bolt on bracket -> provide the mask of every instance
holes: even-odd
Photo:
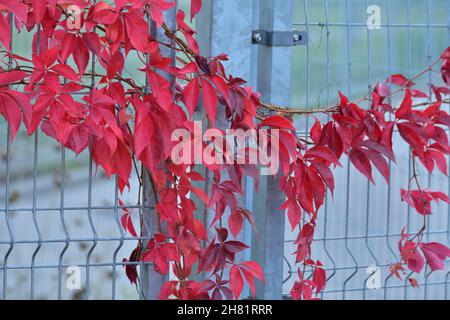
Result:
[[[274,31],[256,30],[252,32],[252,42],[253,44],[269,46],[290,46],[307,45],[307,31],[300,31],[296,30],[284,32],[282,31]]]

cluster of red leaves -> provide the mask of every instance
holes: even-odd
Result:
[[[310,279],[307,278],[304,272],[299,269],[298,272],[299,280],[295,282],[294,286],[291,291],[292,296],[294,300],[312,300],[317,299],[318,294],[325,288],[326,282],[326,272],[321,262],[319,261],[314,262],[312,259],[308,259],[304,261],[304,265],[312,268],[312,278]],[[316,293],[314,296],[314,292]]]
[[[418,274],[421,273],[424,268],[426,262],[429,266],[432,272],[445,269],[445,261],[450,255],[450,249],[444,245],[436,242],[429,243],[425,243],[420,240],[416,241],[413,239],[402,230],[402,236],[398,244],[401,258],[401,262],[395,264],[390,267],[391,274],[400,279],[405,272],[405,265],[409,271],[414,272]],[[408,279],[412,286],[417,287],[419,286],[417,280],[413,277],[410,276]]]
[[[420,109],[413,105],[413,99],[428,98],[426,94],[414,88],[414,83],[400,75],[393,76],[373,90],[370,108],[364,109],[340,93],[340,103],[330,111],[332,120],[324,124],[317,121],[311,130],[311,143],[303,144],[297,137],[292,122],[279,114],[267,116],[257,124],[258,112],[263,108],[258,95],[243,80],[227,74],[223,64],[227,55],[206,58],[200,55],[194,32],[185,22],[185,12],[179,11],[177,15],[177,30],[167,30],[163,13],[175,5],[171,0],[116,0],[114,6],[102,1],[93,4],[85,0],[7,0],[0,3],[0,42],[6,49],[5,60],[10,67],[0,69],[0,113],[9,122],[12,140],[23,122],[29,135],[39,129],[78,154],[89,148],[96,164],[104,169],[108,176],[117,175],[121,192],[128,186],[135,158],[150,173],[161,230],[147,242],[140,242],[127,261],[135,263],[125,269],[131,283],[138,283],[137,261],[152,262],[156,271],[166,275],[171,269],[176,279],[165,284],[161,292],[161,299],[240,299],[245,280],[255,296],[255,279],[264,282],[263,271],[255,261],[237,262],[236,256],[249,247],[237,240],[246,219],[253,224],[253,214],[239,207],[238,200],[243,193],[242,182],[245,176],[257,177],[257,166],[224,165],[206,166],[213,178],[209,196],[193,184],[206,179],[197,172],[195,165],[176,165],[170,160],[174,144],[170,137],[175,129],[184,128],[193,133],[194,124],[192,117],[201,100],[207,114],[204,121],[211,128],[216,127],[218,108],[223,108],[231,129],[278,129],[280,136],[279,152],[282,176],[279,189],[286,194],[286,201],[280,209],[286,210],[292,229],[299,228],[296,256],[299,279],[291,290],[294,299],[314,299],[324,290],[327,274],[321,262],[312,260],[311,248],[319,210],[323,206],[327,191],[334,191],[333,167],[340,166],[340,159],[346,154],[354,166],[372,182],[375,167],[389,183],[390,175],[388,161],[395,161],[392,139],[395,128],[411,147],[414,156],[432,173],[435,167],[447,173],[445,157],[449,152],[448,137],[443,127],[450,125],[449,115],[441,109],[443,102],[442,96],[449,94],[447,87],[432,87],[436,101]],[[441,269],[449,251],[444,245],[421,242],[421,236],[412,239],[405,235],[400,242],[401,261],[412,271],[421,272],[424,260],[418,250],[419,247],[433,270]],[[402,192],[403,199],[423,215],[431,214],[431,201],[437,200],[449,201],[445,194],[420,189]],[[157,28],[163,28],[174,45],[189,58],[177,67],[172,59],[162,55],[159,43],[149,34],[149,18]],[[31,60],[11,53],[10,22],[19,30],[34,30]],[[150,91],[123,75],[125,61],[131,52],[135,53],[144,66],[139,70],[145,74]],[[214,212],[213,224],[207,226],[199,217],[192,195],[203,201],[207,211]],[[69,5],[77,5],[81,10],[79,27],[69,26],[66,11]],[[396,109],[391,105],[391,85],[397,85],[405,95],[400,108]],[[122,226],[131,236],[137,236],[130,211],[123,209]],[[447,85],[450,77],[450,48],[443,55],[442,75]],[[91,59],[96,59],[104,70],[104,74],[85,73]],[[191,0],[191,21],[200,10],[202,0]],[[191,281],[194,272],[208,274],[205,281]],[[222,218],[229,211],[228,228],[223,227]],[[391,269],[398,276],[404,265],[398,264]],[[88,76],[93,85],[86,86],[82,80]],[[162,76],[162,72],[171,75],[173,82]],[[10,89],[17,85],[23,86],[20,91]],[[74,99],[75,92],[82,99]]]

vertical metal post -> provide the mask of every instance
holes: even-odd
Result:
[[[252,240],[252,258],[260,264],[264,271],[265,285],[257,283],[257,299],[263,299],[278,300],[282,299],[283,273],[283,266],[285,217],[284,212],[279,210],[285,199],[279,189],[279,179],[272,176],[261,177],[259,190],[254,199],[254,211],[258,233]],[[262,96],[262,100],[282,105],[289,105],[291,94],[291,73],[292,47],[280,47],[258,46],[258,54],[257,87]],[[259,29],[270,31],[292,31],[293,0],[278,1],[274,0],[259,0]]]
[[[230,59],[225,65],[228,74],[245,79],[251,79],[252,63],[252,49],[251,40],[253,9],[253,0],[211,0],[203,2],[202,10],[198,16],[196,21],[197,39],[203,56],[215,56],[224,53],[228,54]],[[219,108],[218,114],[217,125],[224,129],[228,127],[225,115],[224,108]],[[212,182],[212,177],[207,176],[207,181],[200,186],[209,192]],[[208,226],[210,225],[214,216],[213,212],[207,212],[204,222]],[[200,213],[204,207],[198,200],[196,203]],[[239,202],[242,207],[245,207],[245,197],[242,197]],[[198,117],[204,117],[204,110],[200,110]],[[242,234],[241,241],[250,241]],[[238,256],[238,260],[243,258]],[[202,173],[207,174],[204,170]]]
[[[143,178],[143,235],[146,238],[151,239],[158,230],[159,219],[155,208],[157,201],[156,197],[154,193],[151,178],[145,169],[142,176]],[[163,284],[168,281],[168,275],[162,275],[155,271],[153,264],[146,264],[141,267],[140,285],[141,287],[141,298],[148,300],[155,300],[159,299],[160,290]],[[152,38],[164,43],[171,43],[170,39],[165,34],[161,28],[157,28],[152,22],[149,27]],[[176,30],[176,16],[177,8],[175,7],[164,12],[164,20],[171,30]],[[170,57],[174,62],[175,58],[175,50],[165,47],[161,47],[162,56]],[[172,76],[164,72],[160,72],[164,77],[171,82],[174,80]],[[145,241],[143,246],[147,246],[148,241]]]

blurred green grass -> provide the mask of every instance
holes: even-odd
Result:
[[[335,102],[339,89],[355,99],[364,95],[368,90],[369,85],[374,85],[378,81],[383,81],[391,74],[402,73],[409,77],[424,69],[442,53],[449,44],[449,0],[403,0],[387,1],[371,0],[368,5],[378,5],[381,10],[382,29],[369,31],[367,27],[367,3],[363,0],[348,0],[348,21],[351,26],[347,28],[347,17],[346,12],[347,0],[295,0],[294,19],[296,23],[295,27],[300,30],[305,30],[308,22],[309,47],[296,47],[294,51],[292,80],[293,86],[293,105],[310,108]],[[443,26],[427,28],[427,23]],[[327,27],[326,2],[328,3],[328,29]],[[424,85],[428,79],[424,78],[419,84]],[[434,73],[432,78],[438,78],[440,74]],[[386,26],[388,19],[391,26]],[[408,29],[407,24],[412,25]]]

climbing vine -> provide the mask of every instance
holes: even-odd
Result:
[[[442,107],[448,104],[450,77],[450,48],[425,70],[410,79],[402,75],[394,75],[375,85],[373,91],[354,103],[340,92],[336,105],[310,110],[301,110],[260,101],[260,95],[240,79],[228,74],[224,65],[227,54],[207,58],[200,54],[194,31],[186,21],[186,14],[180,10],[176,16],[176,29],[171,29],[164,20],[164,12],[174,7],[174,3],[167,0],[115,0],[113,5],[102,1],[93,3],[83,0],[1,0],[0,5],[0,41],[1,45],[0,88],[0,113],[8,122],[11,142],[23,124],[30,135],[40,130],[77,154],[88,150],[97,166],[102,168],[109,177],[116,175],[120,192],[131,187],[132,170],[136,170],[140,189],[145,178],[150,179],[157,214],[158,230],[149,241],[140,240],[127,262],[153,262],[156,271],[165,275],[172,269],[174,277],[162,287],[160,299],[240,299],[245,281],[255,296],[255,281],[264,281],[263,270],[255,261],[238,262],[236,256],[250,247],[238,240],[245,220],[254,225],[254,214],[239,205],[245,176],[254,177],[257,184],[261,163],[242,165],[228,162],[204,165],[211,182],[207,192],[194,185],[207,178],[198,172],[199,164],[174,162],[173,151],[180,141],[173,139],[173,132],[182,129],[194,136],[194,115],[201,104],[205,112],[201,124],[208,129],[226,129],[218,125],[218,117],[225,117],[228,128],[266,134],[265,150],[278,151],[280,170],[280,190],[287,198],[280,210],[285,211],[293,230],[298,229],[296,257],[298,278],[291,292],[294,299],[315,299],[326,286],[325,266],[315,259],[311,250],[316,224],[328,189],[332,194],[335,187],[333,169],[341,164],[342,157],[348,157],[353,166],[372,182],[375,169],[390,183],[390,161],[396,161],[392,136],[398,130],[404,143],[410,146],[414,171],[409,184],[398,195],[425,220],[421,230],[403,230],[399,243],[400,260],[390,267],[391,274],[401,279],[405,275],[413,287],[419,285],[412,274],[421,272],[426,264],[434,271],[444,269],[444,262],[450,251],[444,244],[425,242],[423,236],[427,229],[427,217],[433,214],[432,202],[450,202],[446,194],[426,189],[420,185],[417,167],[422,164],[431,174],[438,170],[447,176],[448,170],[446,157],[450,152],[446,128],[450,126],[450,117]],[[33,31],[32,57],[22,57],[11,51],[11,29]],[[327,114],[331,119],[327,122],[316,121],[308,139],[298,137],[292,122],[293,116]],[[146,76],[147,86],[124,75],[124,66],[132,52],[141,63],[140,71]],[[416,88],[415,81],[432,70],[442,73],[443,84],[431,84],[431,96]],[[142,211],[139,229],[133,225],[133,212],[124,208],[121,221],[125,231],[136,237],[143,238]],[[210,150],[216,159],[231,156],[219,151],[213,139],[198,142]],[[126,274],[132,283],[139,284],[138,265],[126,266]],[[167,36],[168,42],[158,41],[149,33],[149,23]],[[191,0],[191,21],[201,9],[201,0]],[[175,58],[162,55],[162,48],[170,48],[179,53]],[[94,58],[101,66],[101,71],[86,71]],[[392,104],[393,96],[401,96],[402,103],[398,106]],[[204,203],[204,210],[197,209],[193,197]],[[206,280],[196,281],[193,276],[202,273]],[[199,219],[203,215],[212,215],[209,220]],[[75,99],[73,93],[81,94],[82,99]],[[276,147],[271,138],[277,136]]]

